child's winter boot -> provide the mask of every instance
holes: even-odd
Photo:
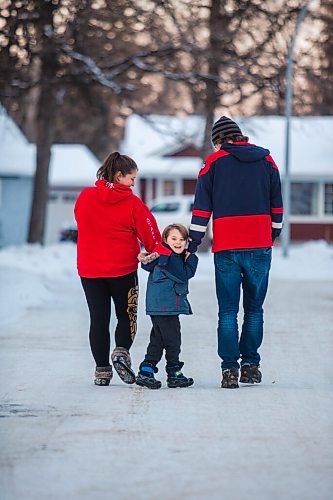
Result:
[[[161,388],[161,382],[155,379],[154,374],[158,372],[158,368],[156,367],[154,363],[143,361],[139,367],[139,372],[136,378],[136,384],[140,386],[145,387],[152,389],[157,389]]]
[[[234,389],[239,387],[238,380],[239,374],[239,370],[236,368],[231,367],[233,368],[227,369],[223,369],[222,372],[222,378],[221,387],[224,388]]]
[[[262,375],[258,365],[244,363],[241,367],[241,371],[240,380],[238,380],[242,383],[254,384],[255,383],[260,383],[262,379]]]
[[[107,386],[109,385],[113,375],[112,368],[112,366],[108,366],[104,367],[96,367],[95,374],[94,384],[100,386]]]
[[[169,388],[188,387],[192,385],[193,385],[194,381],[192,378],[188,378],[184,376],[181,370],[184,364],[183,362],[179,362],[178,364],[172,365],[168,365],[166,366],[166,370],[168,375],[167,380],[167,384]]]
[[[126,384],[131,384],[135,383],[135,374],[131,367],[131,359],[129,351],[123,347],[116,347],[113,352],[111,356],[112,363],[117,373],[123,382],[128,383]]]

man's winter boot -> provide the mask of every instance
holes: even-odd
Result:
[[[243,364],[241,367],[241,371],[240,382],[249,384],[260,383],[262,379],[262,375],[258,365],[252,364]]]
[[[179,362],[179,363],[174,365],[166,366],[167,376],[168,374],[167,380],[167,384],[169,388],[188,387],[192,385],[193,385],[194,381],[192,378],[188,378],[184,376],[181,370],[184,364],[183,362]]]
[[[96,367],[95,374],[94,384],[100,386],[107,386],[109,385],[113,375],[112,366],[107,366],[105,367]]]
[[[234,389],[239,387],[238,383],[239,371],[237,368],[222,369],[222,378],[221,387],[223,388],[227,388]]]
[[[152,363],[144,361],[140,364],[138,376],[136,378],[136,384],[140,386],[145,387],[152,389],[157,389],[161,388],[161,382],[155,379],[154,374],[158,372],[158,368]]]
[[[128,383],[126,384],[131,384],[135,383],[135,374],[131,367],[131,358],[129,352],[126,348],[122,347],[116,347],[111,355],[111,359],[114,367],[117,373],[123,382]]]

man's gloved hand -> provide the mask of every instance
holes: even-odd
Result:
[[[278,229],[274,228],[272,230],[272,240],[274,243],[275,238],[276,239],[279,235],[280,237],[281,229]]]
[[[147,252],[140,252],[137,257],[139,261],[140,262],[144,264],[148,264],[157,259],[158,257],[159,259],[159,254],[156,252],[149,253]]]

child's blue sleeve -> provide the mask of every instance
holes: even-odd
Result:
[[[185,262],[184,262],[180,256],[173,254],[169,256],[164,256],[160,257],[160,266],[162,271],[171,279],[176,282],[180,283],[184,283],[194,276],[197,268],[198,262],[198,257],[194,254],[190,255]]]
[[[159,261],[159,258],[158,258],[153,261],[147,264],[145,264],[141,263],[141,266],[145,271],[149,272],[153,271],[155,267]]]

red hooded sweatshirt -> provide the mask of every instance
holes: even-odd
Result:
[[[137,270],[138,264],[137,256],[140,251],[139,239],[143,244],[146,250],[150,252],[158,249],[161,238],[155,219],[147,207],[137,196],[133,194],[131,188],[120,184],[110,183],[104,180],[97,180],[95,186],[84,189],[80,194],[75,205],[74,212],[78,227],[77,260],[78,273],[82,277],[92,278],[99,277],[116,277],[125,275]]]

